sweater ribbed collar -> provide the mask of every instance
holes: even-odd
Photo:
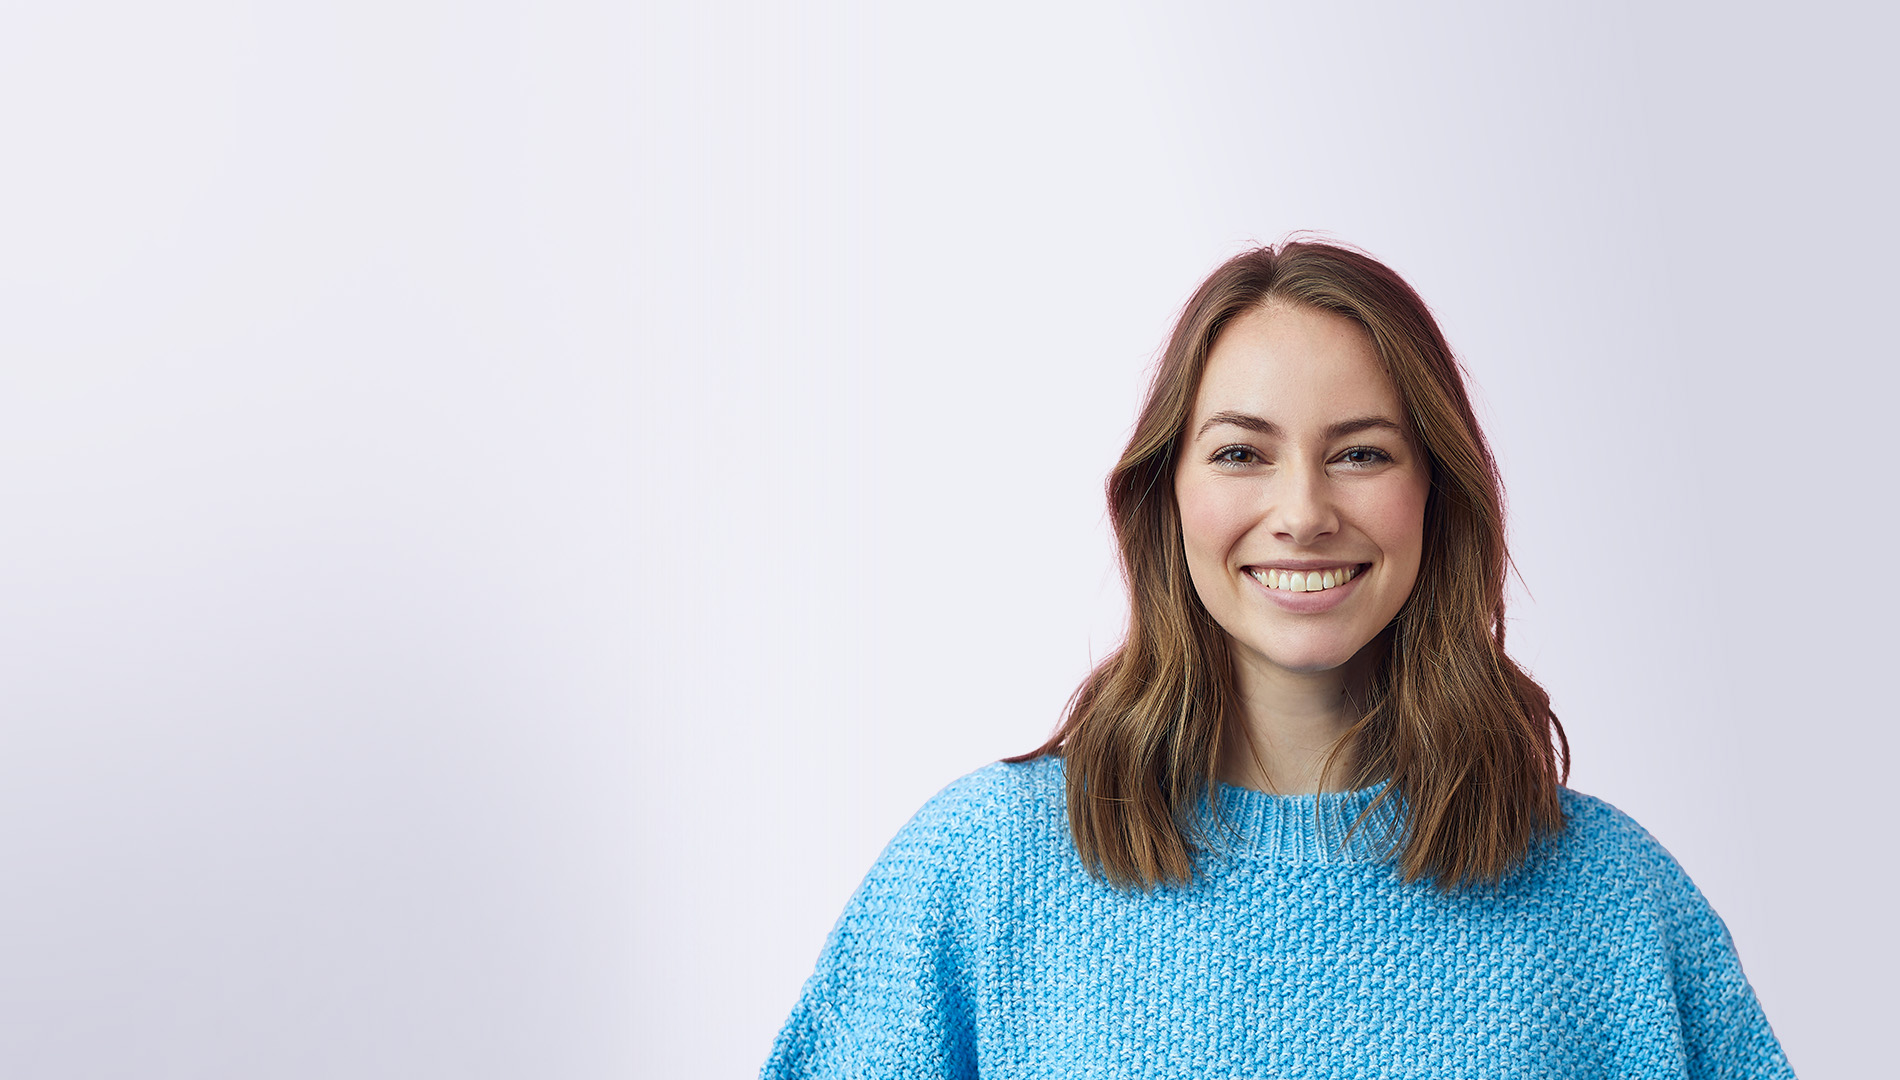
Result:
[[[1365,788],[1343,792],[1300,795],[1277,795],[1219,782],[1200,809],[1208,848],[1218,853],[1296,863],[1380,862],[1389,859],[1402,819],[1402,806],[1396,793],[1359,821],[1388,785],[1385,780]],[[1218,802],[1217,813],[1209,814],[1210,802]]]

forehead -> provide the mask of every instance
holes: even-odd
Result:
[[[1238,316],[1223,329],[1210,351],[1196,395],[1194,424],[1211,413],[1228,410],[1243,411],[1291,427],[1325,424],[1345,416],[1384,415],[1402,424],[1405,415],[1401,402],[1366,329],[1348,317],[1300,305],[1274,301]]]

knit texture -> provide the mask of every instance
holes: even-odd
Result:
[[[1670,855],[1634,821],[1599,800],[1565,790],[1566,832],[1537,846],[1521,868],[1500,884],[1441,895],[1425,883],[1405,885],[1381,845],[1384,821],[1344,835],[1380,789],[1288,798],[1222,785],[1217,792],[1228,825],[1198,858],[1193,884],[1145,891],[1112,889],[1085,872],[1069,835],[1061,759],[1045,758],[1020,765],[995,763],[952,784],[923,807],[888,846],[846,908],[763,1071],[764,1078],[997,1078],[1618,1077],[1764,1078],[1793,1076],[1739,964],[1725,927]]]

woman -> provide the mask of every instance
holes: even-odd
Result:
[[[1080,686],[1056,735],[1033,753],[985,768],[942,791],[898,834],[849,903],[766,1066],[766,1077],[1792,1076],[1716,915],[1664,849],[1615,808],[1562,787],[1569,750],[1545,692],[1503,652],[1505,552],[1500,481],[1450,351],[1426,306],[1393,271],[1352,249],[1292,241],[1239,255],[1215,271],[1184,308],[1108,492],[1131,604],[1127,641]]]

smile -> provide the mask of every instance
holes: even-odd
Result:
[[[1344,585],[1360,572],[1361,566],[1356,564],[1305,571],[1290,571],[1261,568],[1251,569],[1247,572],[1268,589],[1295,592],[1318,592]]]

